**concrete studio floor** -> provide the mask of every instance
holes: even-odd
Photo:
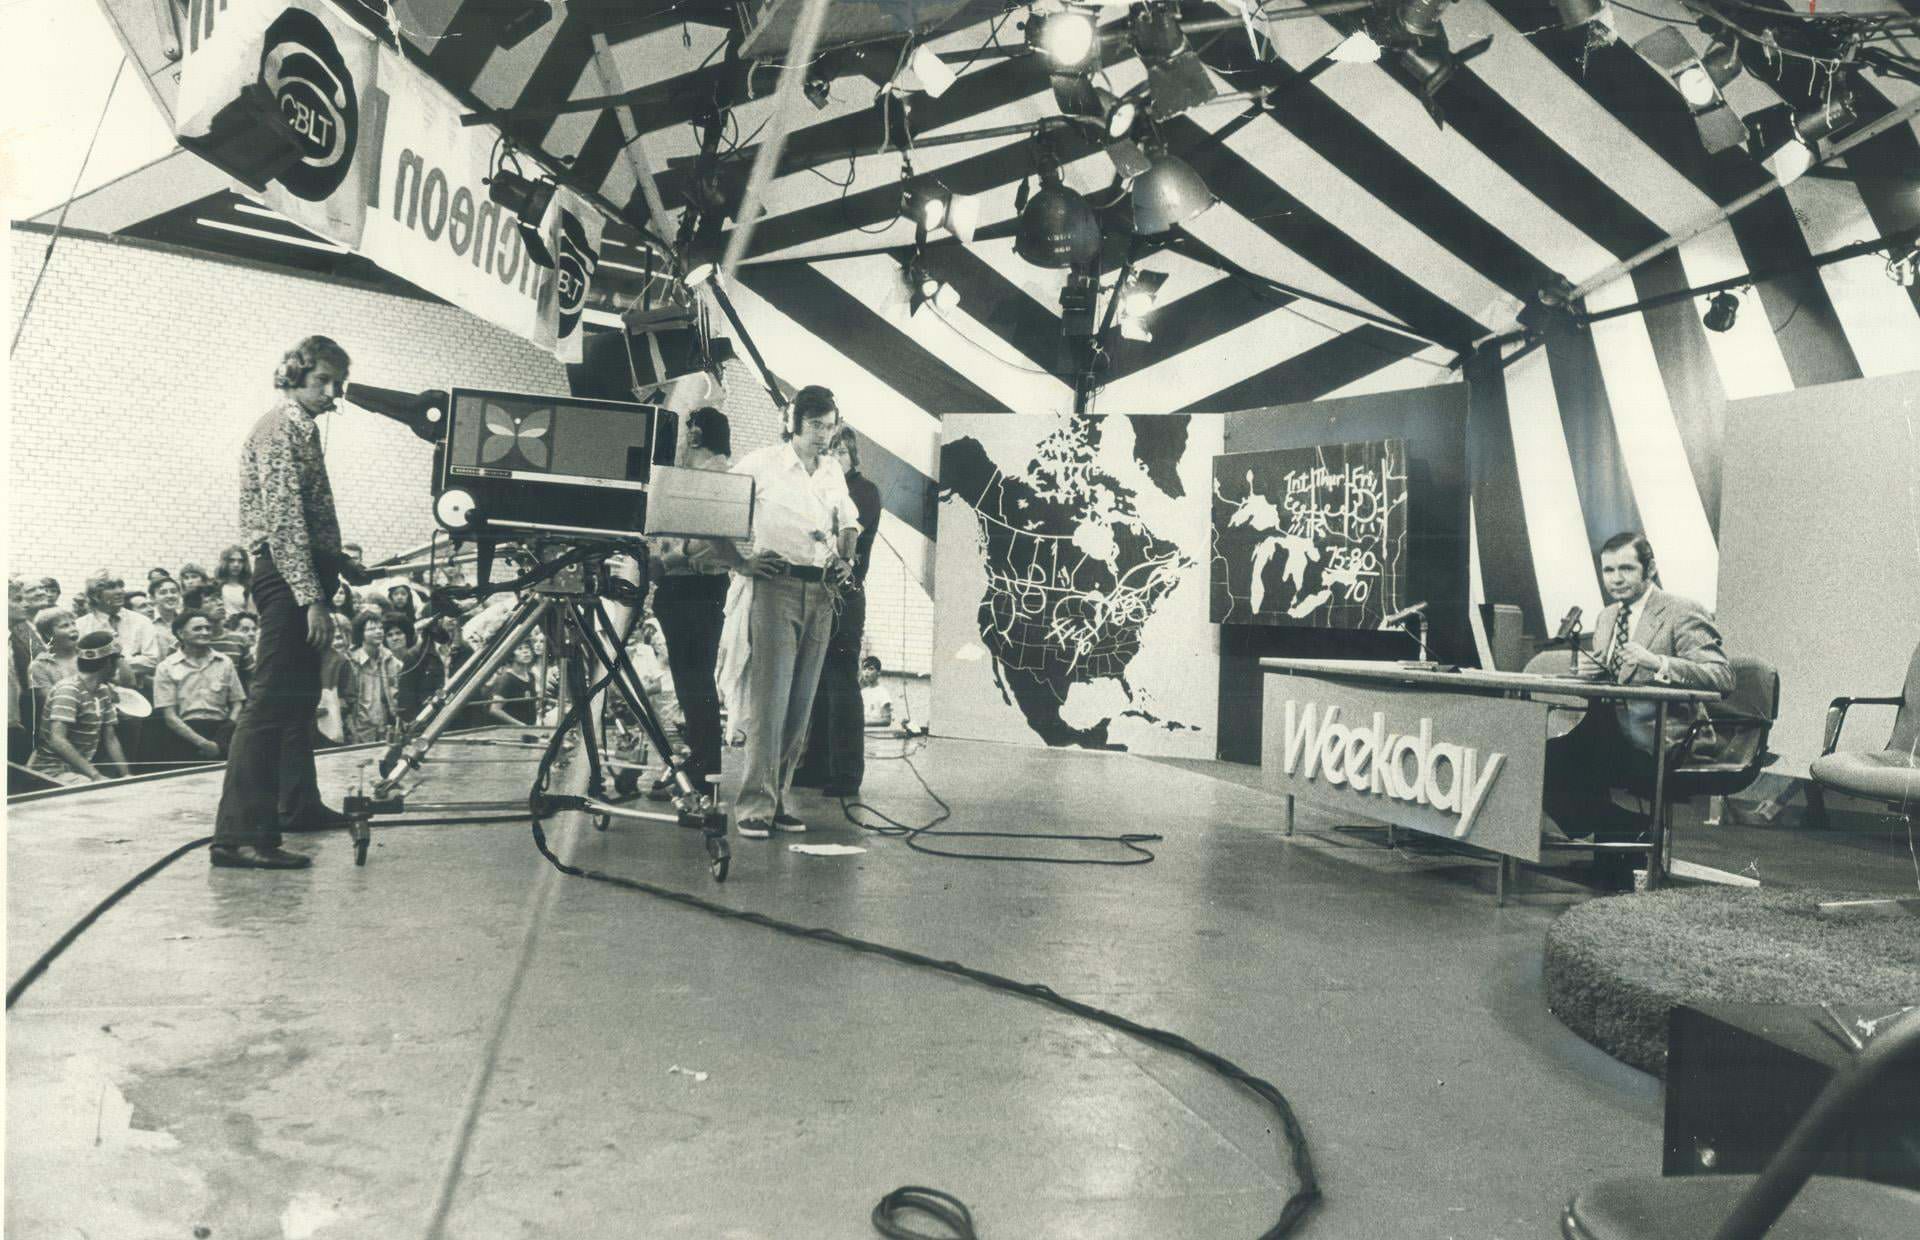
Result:
[[[317,863],[299,874],[214,870],[194,853],[108,912],[21,1000],[8,1019],[7,1236],[39,1238],[423,1238],[442,1199],[449,1238],[869,1237],[875,1201],[906,1183],[944,1188],[969,1204],[983,1239],[1258,1236],[1293,1189],[1285,1148],[1263,1104],[1189,1061],[1027,999],[554,872],[511,825],[398,828],[377,832],[370,864],[356,869],[344,834],[293,838]],[[803,842],[862,845],[860,855],[801,856],[789,839],[739,841],[729,882],[711,883],[697,834],[668,825],[555,823],[555,850],[573,862],[1003,974],[1183,1035],[1270,1081],[1291,1101],[1310,1141],[1326,1200],[1298,1234],[1310,1237],[1551,1237],[1569,1193],[1598,1177],[1659,1170],[1658,1083],[1590,1049],[1545,1012],[1538,973],[1545,927],[1585,893],[1547,877],[1528,880],[1517,902],[1496,910],[1487,866],[1403,861],[1332,835],[1281,837],[1278,800],[1214,774],[1131,757],[934,740],[913,761],[955,810],[951,829],[1162,834],[1153,864],[1131,867],[1025,865],[937,859],[847,825],[835,804],[795,801],[816,826]],[[10,981],[97,900],[169,849],[207,832],[217,788],[213,776],[194,776],[18,806],[8,820]],[[419,797],[523,796],[532,762],[514,751],[442,746]],[[865,799],[913,823],[934,812],[903,761],[872,761]],[[942,845],[1115,859],[1114,845],[956,840]],[[325,759],[322,785],[343,788],[359,755]]]

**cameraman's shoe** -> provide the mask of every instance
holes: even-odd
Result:
[[[309,867],[312,863],[311,857],[277,848],[255,845],[234,845],[214,844],[208,849],[212,866],[230,868],[278,869],[297,869]]]
[[[736,831],[742,838],[751,839],[766,839],[770,837],[773,827],[772,822],[766,819],[741,819],[736,826]]]

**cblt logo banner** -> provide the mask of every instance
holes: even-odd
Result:
[[[361,148],[376,147],[385,99],[375,85],[378,46],[371,36],[335,14],[323,0],[195,0],[189,11],[189,32],[175,111],[175,133],[184,145],[204,149],[220,113],[249,89],[264,88],[295,134],[300,150],[300,161],[271,180],[256,197],[291,222],[351,248],[358,248],[364,227],[368,184],[375,163]]]
[[[555,276],[541,298],[540,329],[543,338],[536,341],[551,349],[560,361],[580,362],[584,337],[581,322],[598,262],[603,225],[600,215],[572,192],[562,187],[555,192],[543,225],[555,261]]]

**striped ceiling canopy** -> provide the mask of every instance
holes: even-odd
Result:
[[[1167,300],[1204,293],[1192,316],[1217,325],[1228,301],[1266,312],[1276,296],[1358,312],[1389,340],[1405,328],[1409,353],[1436,341],[1451,350],[1512,328],[1541,290],[1584,285],[1667,238],[1693,236],[1772,178],[1742,145],[1712,154],[1673,79],[1633,45],[1667,27],[1684,53],[1708,55],[1716,26],[1679,0],[1605,4],[1525,0],[1375,0],[1310,12],[1277,0],[1266,11],[1194,2],[1178,10],[1213,101],[1178,110],[1158,104],[1174,89],[1136,51],[1137,4],[1076,9],[1099,20],[1102,64],[1092,84],[1145,106],[1132,136],[1186,160],[1218,201],[1182,226],[1132,241],[1133,209],[1112,149],[1093,127],[1059,125],[1062,107],[1045,58],[1025,48],[1030,9],[974,0],[832,3],[790,103],[779,93],[789,53],[806,38],[804,0],[738,5],[710,0],[396,0],[392,7],[342,0],[459,99],[497,121],[512,142],[626,222],[610,231],[608,258],[640,266],[640,230],[683,241],[689,202],[731,230],[761,149],[785,128],[784,151],[763,188],[744,262],[914,251],[917,225],[902,209],[904,188],[936,187],[971,200],[978,226],[968,246],[942,231],[924,239],[932,268],[981,263],[1055,305],[1066,273],[1027,265],[1006,252],[1037,174],[1051,166],[1098,211],[1112,271],[1130,243],[1141,266],[1168,276]],[[1862,44],[1884,59],[1841,74],[1804,56],[1763,53],[1759,40],[1739,40],[1741,71],[1721,86],[1734,118],[1849,99],[1853,130],[1915,102],[1920,86],[1901,76],[1920,31],[1894,0],[1824,0],[1822,18],[1875,15],[1885,33]],[[1911,114],[1814,173],[1852,178],[1875,222],[1887,231],[1920,224],[1920,142]],[[1432,65],[1391,47],[1376,61],[1346,59],[1356,33],[1388,37],[1425,23],[1419,49],[1449,48],[1454,70],[1437,92],[1422,88]],[[1757,33],[1787,9],[1784,0],[1717,0],[1717,10]],[[935,94],[921,81],[941,65],[954,78]],[[1220,282],[1222,267],[1253,278]]]

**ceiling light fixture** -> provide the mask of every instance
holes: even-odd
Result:
[[[927,235],[944,228],[964,243],[972,240],[979,219],[980,205],[978,198],[955,194],[937,182],[909,187],[903,195],[902,214],[913,221],[922,242]]]
[[[1116,319],[1123,338],[1141,342],[1151,341],[1153,335],[1144,322],[1145,317],[1152,312],[1159,293],[1169,277],[1167,273],[1135,269],[1131,271],[1116,293],[1118,300]]]
[[[1149,152],[1150,167],[1134,180],[1131,190],[1134,233],[1144,236],[1157,235],[1194,219],[1217,201],[1198,173],[1185,161],[1162,150]]]
[[[1157,120],[1165,120],[1212,100],[1219,94],[1211,77],[1180,24],[1178,9],[1170,5],[1148,3],[1135,10],[1130,22],[1130,38],[1146,69],[1150,114]],[[1435,0],[1409,0],[1413,3],[1431,3]]]
[[[1015,250],[1025,261],[1044,268],[1065,268],[1090,261],[1098,255],[1101,245],[1101,229],[1094,211],[1082,195],[1064,185],[1058,167],[1043,163],[1040,173],[1042,188],[1021,210]]]
[[[489,196],[492,202],[512,212],[515,216],[516,226],[529,259],[538,265],[551,268],[556,263],[542,233],[542,224],[557,185],[551,178],[533,180],[515,171],[499,168],[487,180]]]
[[[1380,48],[1394,50],[1397,61],[1410,77],[1436,125],[1445,125],[1437,95],[1466,63],[1491,47],[1491,36],[1485,37],[1455,52],[1450,46],[1440,15],[1452,0],[1381,0],[1369,19],[1368,32]],[[1361,58],[1356,48],[1349,58]]]
[[[1096,21],[1091,14],[1075,10],[1046,13],[1033,12],[1025,24],[1025,38],[1029,50],[1044,57],[1055,72],[1088,73],[1101,65],[1101,52]]]
[[[1820,142],[1855,120],[1855,109],[1850,96],[1837,95],[1825,103],[1795,112],[1785,103],[1758,110],[1744,119],[1747,150],[1781,186],[1789,185],[1805,174],[1820,159]]]
[[[1733,292],[1723,291],[1713,295],[1703,316],[1703,324],[1709,330],[1718,333],[1726,332],[1734,326],[1739,308],[1739,300]]]
[[[1664,25],[1632,45],[1641,57],[1665,73],[1685,103],[1697,127],[1702,144],[1710,155],[1742,144],[1747,138],[1747,128],[1725,100],[1720,88],[1739,73],[1738,56],[1715,55],[1711,62],[1696,54],[1679,29]]]
[[[1051,78],[1053,91],[1062,115],[1075,122],[1098,130],[1108,140],[1116,141],[1125,138],[1131,131],[1138,114],[1138,104],[1130,98],[1116,97],[1111,91],[1096,85],[1086,76],[1073,77],[1056,74]]]

